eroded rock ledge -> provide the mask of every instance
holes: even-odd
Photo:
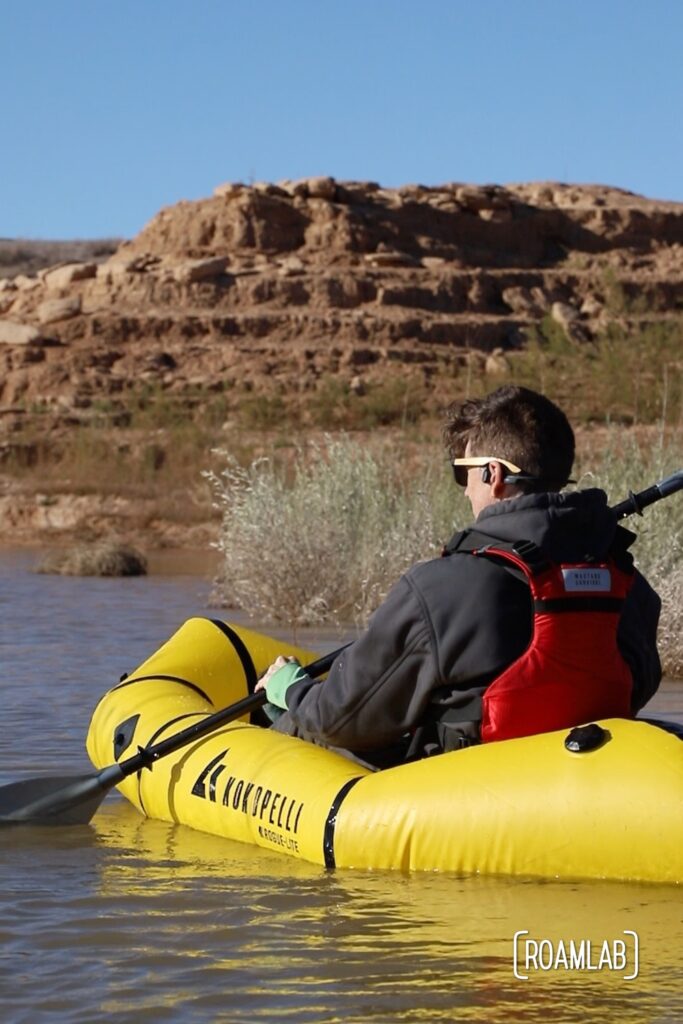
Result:
[[[626,326],[679,315],[683,304],[683,204],[658,202],[610,187],[551,184],[475,187],[461,184],[383,188],[374,183],[317,178],[293,182],[220,185],[212,198],[164,208],[138,235],[102,263],[70,263],[0,283],[0,410],[5,428],[33,406],[53,410],[57,420],[81,421],[96,402],[116,411],[117,398],[146,380],[179,398],[211,388],[287,394],[309,392],[330,374],[362,388],[364,382],[410,373],[432,390],[469,361],[522,346],[530,328],[548,315],[576,340],[588,339],[618,317]]]

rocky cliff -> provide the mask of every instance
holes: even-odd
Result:
[[[85,418],[95,403],[115,411],[128,392],[145,382],[182,400],[208,389],[306,398],[332,376],[359,392],[369,383],[401,375],[434,392],[474,361],[482,365],[524,345],[532,328],[550,319],[578,343],[591,339],[616,317],[625,326],[672,318],[683,309],[683,204],[653,201],[615,188],[556,184],[382,188],[378,185],[319,178],[277,184],[222,184],[211,198],[161,210],[134,240],[124,243],[105,263],[73,262],[0,282],[0,401],[5,427],[32,408],[52,409],[56,420]]]

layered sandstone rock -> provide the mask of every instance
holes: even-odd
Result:
[[[508,354],[523,345],[531,329],[547,317],[578,344],[589,340],[617,316],[625,327],[676,315],[683,306],[683,204],[659,202],[607,187],[551,184],[477,187],[459,184],[384,188],[375,183],[315,178],[294,182],[221,185],[211,198],[163,209],[132,242],[124,243],[105,263],[73,263],[3,283],[0,294],[0,409],[41,404],[66,417],[106,397],[111,403],[144,380],[181,398],[204,388],[299,395],[302,401],[328,378],[337,376],[359,393],[370,382],[407,374],[436,394],[475,359],[494,374],[504,374]]]

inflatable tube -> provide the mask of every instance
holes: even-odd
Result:
[[[576,879],[596,878],[680,883],[683,879],[683,744],[677,736],[646,722],[614,719],[600,723],[606,734],[605,742],[591,752],[573,753],[565,747],[566,731],[483,745],[374,773],[331,751],[240,720],[158,761],[152,770],[124,780],[118,788],[144,814],[330,867],[384,868]],[[245,696],[277,653],[294,654],[307,663],[315,654],[215,619],[189,619],[157,653],[102,698],[94,713],[87,740],[88,753],[98,769],[128,755]]]

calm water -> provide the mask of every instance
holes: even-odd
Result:
[[[563,884],[433,875],[332,872],[178,827],[146,820],[115,795],[107,800],[90,827],[66,829],[7,829],[0,831],[0,1015],[3,1022],[372,1021],[576,1021],[677,1022],[683,1019],[683,894],[679,888],[612,884]],[[90,713],[101,693],[150,654],[191,614],[205,614],[209,585],[196,576],[169,575],[127,580],[72,579],[31,574],[32,553],[0,551],[0,683],[3,695],[0,740],[0,785],[25,775],[89,770],[83,744]],[[531,970],[527,981],[513,975],[513,935],[523,928],[538,939],[592,941],[594,951],[631,929],[639,935],[639,977],[626,982],[623,970]],[[683,721],[683,685],[668,683],[649,710]],[[304,638],[321,651],[339,645],[339,635]]]

